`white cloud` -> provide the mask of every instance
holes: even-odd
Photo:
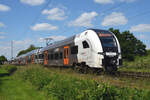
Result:
[[[2,34],[7,34],[4,32],[0,32],[0,36]]]
[[[137,0],[120,0],[121,2],[125,2],[130,3],[131,2],[135,2]]]
[[[145,34],[141,34],[137,36],[139,39],[146,40],[150,40],[150,36],[144,35]]]
[[[0,23],[0,27],[5,27],[5,24],[1,22]]]
[[[28,48],[31,44],[36,45],[38,44],[36,43],[39,43],[38,39],[32,39],[34,38],[30,39],[18,40],[14,40],[13,43],[13,57],[17,56],[17,55],[20,51]],[[11,57],[11,40],[10,42],[0,41],[0,45],[1,43],[0,48],[0,55],[3,55],[10,59]]]
[[[6,37],[4,36],[0,36],[0,39],[4,39]]]
[[[9,11],[11,8],[5,5],[1,4],[0,5],[0,11],[6,12],[4,11]]]
[[[64,36],[59,35],[57,36],[51,36],[47,38],[51,38],[52,40],[52,42],[57,41],[63,40],[67,38],[68,37]],[[40,41],[38,42],[44,42],[45,40],[45,38],[41,38],[39,39]]]
[[[138,24],[140,25],[132,26],[130,29],[130,31],[133,32],[150,32],[150,24]]]
[[[94,2],[101,4],[112,4],[116,2],[124,2],[129,3],[137,1],[135,0],[94,0]]]
[[[40,23],[38,24],[37,24],[31,27],[32,30],[36,31],[40,31],[53,30],[57,30],[59,28],[56,26],[54,26],[50,24],[46,23]]]
[[[115,2],[112,0],[94,0],[94,2],[101,4],[111,4]]]
[[[92,24],[92,20],[97,16],[99,15],[97,13],[93,11],[93,12],[88,13],[86,12],[82,14],[75,20],[70,22],[69,25],[70,26],[79,26],[90,27],[94,26]]]
[[[21,2],[32,6],[37,6],[42,4],[46,1],[44,0],[20,0]]]
[[[10,47],[8,46],[1,46],[0,44],[0,55],[4,55],[5,57],[10,58]]]
[[[123,13],[117,12],[111,12],[113,13],[105,17],[102,23],[103,26],[114,26],[123,25],[127,24],[128,20],[127,19],[124,15]]]
[[[66,36],[63,36],[59,35],[57,36],[52,36],[48,37],[51,38],[55,41],[58,41],[66,39]]]
[[[25,39],[23,40],[14,40],[13,43],[13,47],[14,51],[13,49],[14,53],[14,56],[18,56],[17,55],[20,51],[28,48],[31,44],[36,44],[34,43],[39,41],[34,41],[31,39]],[[10,48],[9,51],[10,53]]]
[[[33,41],[30,39],[27,39],[23,40],[16,40],[18,41],[14,40],[13,43],[18,46],[18,45],[22,46],[20,45],[27,45],[32,43]]]
[[[66,18],[64,10],[59,8],[54,8],[52,9],[48,9],[50,10],[46,9],[42,11],[42,14],[47,15],[48,15],[47,19],[52,20],[64,20]]]

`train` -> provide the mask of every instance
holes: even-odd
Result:
[[[111,32],[107,30],[97,29],[88,29],[83,32],[79,34],[77,34],[73,36],[60,41],[55,42],[45,47],[31,51],[18,57],[14,58],[13,63],[14,64],[21,64],[19,65],[26,64],[42,64],[48,66],[59,66],[74,67],[74,66],[82,68],[82,67],[86,66],[86,67],[98,70],[103,69],[107,71],[117,71],[118,68],[121,67],[122,63],[121,48],[118,40],[114,33]]]

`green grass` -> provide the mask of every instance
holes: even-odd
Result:
[[[23,81],[13,75],[11,76],[8,75],[8,70],[6,70],[7,68],[3,68],[6,67],[7,66],[2,66],[4,67],[2,68],[0,68],[0,100],[46,100],[44,94],[42,92],[35,90],[37,89],[28,82]]]
[[[118,70],[120,71],[124,71],[139,72],[149,72],[150,74],[150,54],[146,55],[148,56],[138,56],[134,59],[136,60],[132,62],[126,61],[123,62],[123,67]]]
[[[51,99],[52,100],[149,100],[150,96],[150,94],[149,90],[137,89],[136,88],[120,87],[116,86],[101,82],[96,81],[88,76],[88,78],[84,76],[84,77],[81,78],[80,74],[76,75],[78,76],[74,76],[74,74],[75,73],[71,74],[73,71],[70,70],[69,73],[63,69],[49,69],[43,68],[39,66],[35,66],[31,65],[33,66],[29,66],[26,68],[21,68],[23,69],[19,71],[15,74],[18,76],[23,80],[29,82],[34,86],[35,86],[38,91],[40,90],[44,91],[45,94],[46,92],[47,97]],[[106,77],[102,78],[105,79],[105,78]],[[64,72],[63,74],[61,73]]]
[[[28,66],[19,66],[17,67],[17,71],[10,76],[4,76],[0,77],[0,100],[149,100],[150,96],[150,89],[149,80],[145,81],[145,83],[143,79],[143,84],[139,84],[142,82],[132,79],[118,78],[110,76],[98,76],[91,74],[81,74],[77,73],[71,69],[49,68],[44,68],[43,66],[37,65],[30,65]]]
[[[11,74],[18,69],[17,68],[17,67],[13,65],[2,65],[0,69],[0,73]]]
[[[1,89],[0,90],[0,100],[45,100],[45,99],[44,95],[41,95],[43,94],[37,91],[36,90],[33,86],[32,88],[32,85],[26,82],[25,82],[18,80],[14,79],[11,77],[5,77],[0,79],[1,83],[0,85]]]

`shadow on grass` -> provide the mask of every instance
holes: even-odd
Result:
[[[0,73],[0,77],[3,77],[11,75],[8,73]]]

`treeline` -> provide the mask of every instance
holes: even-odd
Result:
[[[7,58],[3,55],[1,56],[0,57],[0,65],[2,65],[6,60],[7,62]]]
[[[143,44],[143,42],[138,39],[129,31],[120,32],[119,29],[116,29],[110,28],[109,31],[113,32],[117,37],[119,40],[121,46],[122,54],[123,59],[130,61],[133,61],[136,55],[137,56],[143,56],[147,54],[146,46],[147,45]]]
[[[17,57],[21,55],[25,54],[33,50],[40,48],[41,47],[35,47],[34,45],[30,45],[29,48],[26,49],[21,51],[17,54]]]

